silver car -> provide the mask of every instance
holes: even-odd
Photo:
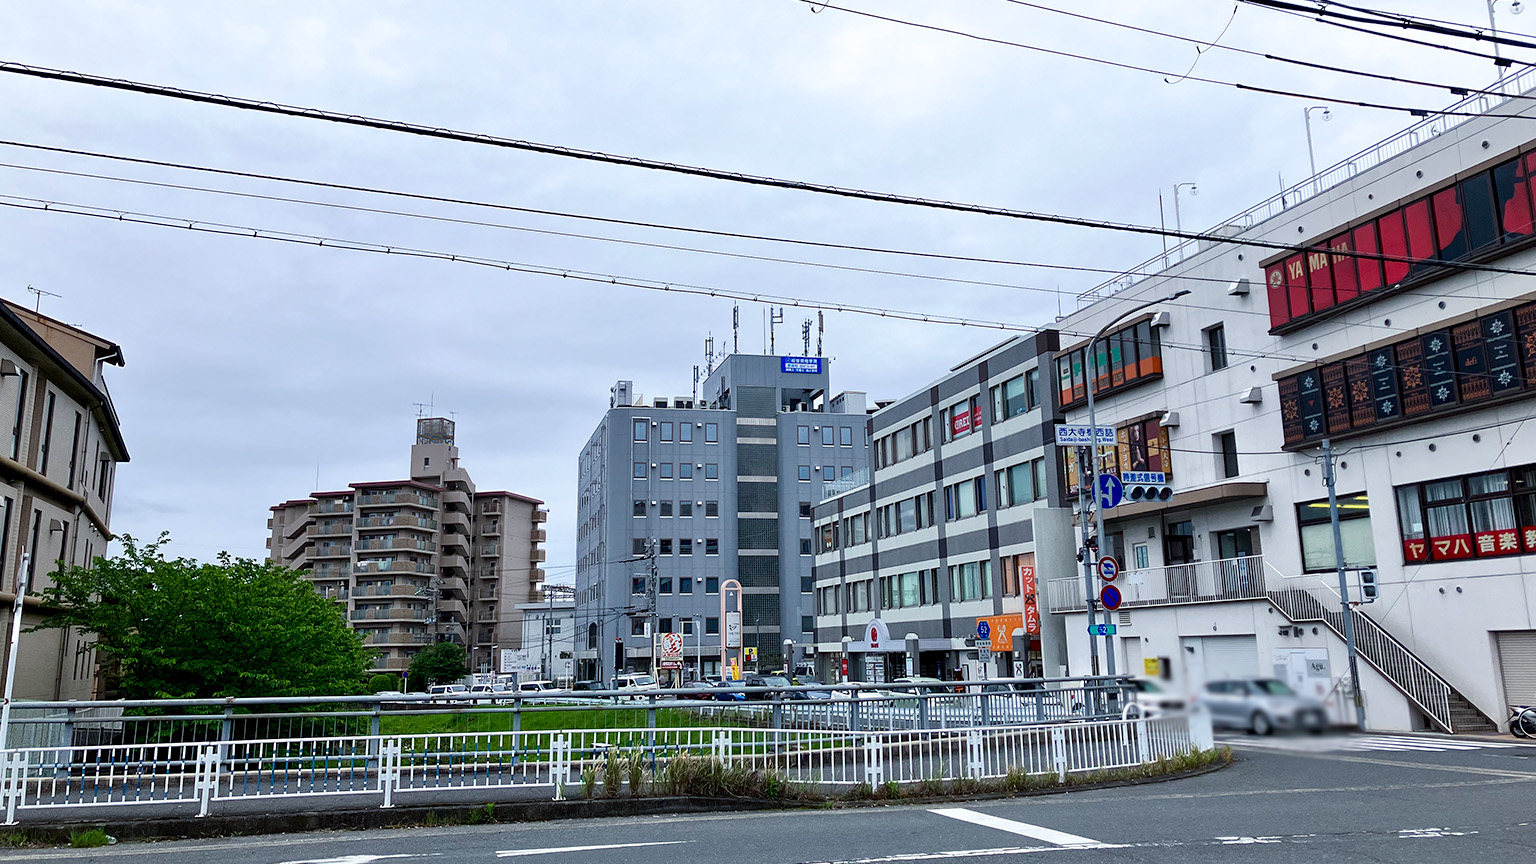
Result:
[[[1324,706],[1320,701],[1299,695],[1284,682],[1277,679],[1250,679],[1211,681],[1206,686],[1205,703],[1211,715],[1213,725],[1247,730],[1258,735],[1267,735],[1276,730],[1304,730],[1320,734],[1327,726],[1327,717]]]

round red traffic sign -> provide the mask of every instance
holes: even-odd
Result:
[[[1097,567],[1100,578],[1106,582],[1112,582],[1119,576],[1121,571],[1118,560],[1112,556],[1101,556],[1097,563]]]
[[[1122,598],[1120,590],[1116,587],[1112,585],[1105,585],[1101,590],[1100,600],[1103,607],[1107,610],[1115,610],[1119,608],[1122,602]]]

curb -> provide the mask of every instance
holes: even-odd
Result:
[[[599,798],[588,800],[495,802],[494,817],[487,818],[486,805],[397,806],[389,809],[322,810],[266,814],[239,814],[203,818],[177,817],[114,822],[102,820],[21,824],[14,831],[25,835],[28,845],[69,845],[71,833],[98,828],[120,840],[167,840],[351,830],[514,823],[738,811],[846,809],[1035,797],[1160,783],[1202,776],[1230,766],[1230,761],[1218,760],[1212,764],[1165,775],[1013,791],[923,797],[847,800],[834,797],[814,800],[779,800],[703,797]]]

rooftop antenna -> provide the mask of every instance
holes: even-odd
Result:
[[[810,347],[811,319],[807,318],[802,322],[802,337],[804,350],[802,356],[810,356]]]
[[[698,387],[700,380],[700,368],[696,363],[693,367],[693,401],[697,403],[698,395]]]
[[[418,410],[417,419],[421,419],[425,417],[428,408],[431,407],[430,403],[412,403]]]
[[[776,353],[776,325],[784,322],[784,311],[783,307],[775,307],[770,305],[769,310],[769,348],[768,352],[771,356]]]
[[[733,306],[733,333],[732,354],[739,354],[739,347],[740,311],[739,304]]]
[[[711,333],[705,341],[706,369],[706,374],[712,374],[714,359],[714,340]]]
[[[40,306],[42,297],[46,296],[58,298],[62,298],[63,295],[39,289],[29,285],[27,291],[36,295],[35,312],[40,315]]]
[[[824,330],[824,316],[822,311],[818,309],[817,316],[817,329],[816,352],[817,357],[823,356],[823,350],[822,346]]]

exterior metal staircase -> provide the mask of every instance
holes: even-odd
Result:
[[[1448,733],[1496,731],[1497,727],[1454,687],[1375,621],[1356,607],[1350,608],[1358,656],[1385,677],[1440,729]],[[1293,622],[1321,622],[1340,638],[1344,639],[1343,620],[1337,596],[1329,593],[1329,604],[1305,587],[1287,586],[1276,590],[1269,590],[1266,595],[1278,610]]]

